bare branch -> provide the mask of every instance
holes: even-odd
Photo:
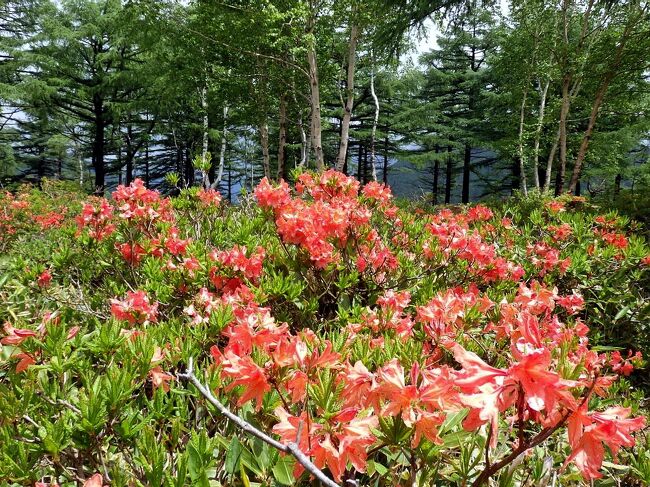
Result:
[[[194,374],[193,359],[190,357],[186,373],[177,374],[178,378],[192,383],[203,396],[222,414],[246,432],[259,439],[282,452],[292,455],[296,460],[300,464],[312,475],[324,485],[328,487],[341,487],[329,478],[319,469],[310,460],[299,448],[297,444],[292,442],[285,445],[276,440],[232,412],[217,399],[212,393]]]

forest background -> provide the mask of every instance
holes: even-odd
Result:
[[[633,206],[650,182],[647,139],[650,48],[649,3],[637,0],[617,2],[596,0],[518,1],[441,0],[436,2],[377,0],[190,1],[50,0],[9,0],[0,5],[0,181],[3,185],[52,177],[74,180],[89,191],[101,192],[139,177],[152,187],[204,185],[219,189],[231,202],[263,178],[288,178],[293,168],[333,166],[366,182],[372,179],[387,181],[398,195],[425,195],[434,203],[464,202],[521,190],[584,193],[623,201],[623,206]]]

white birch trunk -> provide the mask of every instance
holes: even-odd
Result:
[[[547,95],[550,83],[550,80],[547,79],[543,89],[540,81],[538,78],[538,90],[540,94],[540,101],[539,106],[538,121],[536,129],[534,144],[534,157],[533,161],[534,169],[534,181],[535,187],[538,191],[540,190],[539,167],[539,152],[540,142],[543,125]]]
[[[223,176],[225,161],[225,157],[227,145],[227,129],[228,125],[227,122],[228,118],[229,106],[224,104],[223,113],[223,125],[221,139],[221,143],[219,161],[218,171],[214,181],[211,183],[211,188],[215,189],[222,180]]]
[[[302,110],[299,110],[298,121],[298,125],[301,137],[301,157],[300,162],[298,166],[302,167],[306,164],[308,149],[308,145],[306,133],[304,127],[303,118],[303,114]]]
[[[320,171],[324,170],[325,165],[322,144],[321,109],[320,104],[320,94],[316,52],[315,47],[312,43],[307,50],[307,57],[309,69],[310,92],[311,114],[311,143],[313,147],[315,155],[316,169]],[[309,20],[308,33],[313,34],[315,21],[313,18]]]
[[[525,172],[526,167],[524,157],[524,132],[525,112],[528,90],[528,85],[526,85],[523,94],[520,112],[519,135],[518,151],[520,170],[520,188],[525,196],[528,194],[527,187],[526,173]]]
[[[352,24],[350,28],[350,33],[348,54],[347,71],[346,92],[347,94],[341,126],[341,136],[337,161],[335,167],[337,171],[342,171],[346,163],[349,137],[350,123],[352,114],[354,99],[354,83],[357,43],[359,35],[358,25]]]
[[[374,66],[371,67],[370,86],[371,93],[374,103],[375,107],[375,111],[372,130],[371,137],[371,155],[372,175],[373,181],[377,181],[376,162],[376,134],[380,110],[379,101],[375,91],[374,78]]]
[[[209,132],[208,134],[209,126],[208,106],[207,95],[207,85],[204,85],[201,90],[200,95],[201,108],[203,113],[202,122],[202,127],[203,131],[202,138],[202,144],[201,161],[204,165],[201,170],[202,174],[202,186],[206,189],[210,187],[209,174],[209,169],[205,166],[207,158],[209,139]]]

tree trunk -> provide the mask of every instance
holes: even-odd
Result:
[[[204,84],[201,90],[200,95],[201,110],[203,114],[202,119],[202,141],[201,160],[202,164],[205,164],[207,158],[209,142],[209,121],[207,93],[207,84]],[[210,187],[210,170],[203,167],[202,171],[202,186],[206,189]]]
[[[227,194],[227,198],[229,203],[232,203],[232,167],[230,163],[228,165],[228,175]]]
[[[567,158],[567,119],[571,103],[569,91],[569,86],[571,82],[571,79],[569,75],[565,75],[562,84],[562,102],[560,116],[560,124],[559,128],[560,136],[559,140],[560,158],[560,165],[558,169],[555,188],[555,195],[558,196],[563,192]]]
[[[92,162],[95,174],[95,194],[99,195],[103,195],[105,187],[105,167],[104,163],[105,141],[105,127],[103,99],[96,93],[93,97],[94,125],[94,134],[92,146]]]
[[[374,80],[374,66],[371,66],[370,89],[372,97],[374,102],[375,108],[372,130],[371,135],[371,153],[372,175],[373,181],[377,181],[376,162],[376,135],[378,122],[380,111],[380,107],[378,98],[375,91]]]
[[[614,193],[615,195],[619,195],[620,194],[622,178],[622,176],[620,173],[616,175],[615,180]]]
[[[357,178],[360,183],[363,184],[362,176],[363,154],[363,146],[361,140],[359,140],[358,144],[357,169]]]
[[[602,82],[597,91],[590,116],[588,126],[583,136],[577,157],[575,162],[569,189],[572,193],[576,191],[583,165],[598,115],[600,107],[602,104],[609,85],[614,78],[621,63],[624,50],[629,38],[630,30],[634,22],[629,20],[624,29],[617,47],[614,60],[610,68],[605,75]]]
[[[133,129],[130,123],[127,125],[126,140],[126,185],[130,185],[134,178],[134,159],[135,155],[133,149]],[[120,164],[120,172],[122,167]]]
[[[520,110],[519,137],[518,151],[519,167],[519,188],[526,197],[528,195],[525,169],[524,150],[524,132],[525,112],[528,89],[528,85],[526,85],[523,94]]]
[[[277,175],[277,180],[286,179],[285,154],[285,150],[287,138],[287,133],[286,96],[283,92],[280,96],[279,105],[279,132],[278,153],[277,164],[278,162]]]
[[[354,100],[354,82],[357,44],[359,35],[359,30],[356,24],[350,25],[350,31],[348,53],[346,91],[347,94],[341,126],[341,132],[339,150],[335,168],[339,171],[342,170],[347,158],[347,153],[349,138],[349,132]]]
[[[186,176],[187,186],[190,187],[194,185],[195,179],[195,172],[191,156],[191,150],[189,146],[187,146],[185,152],[185,160]]]
[[[463,171],[462,190],[462,203],[469,203],[470,174],[471,152],[471,147],[469,144],[465,144],[464,153]]]
[[[264,175],[268,180],[271,177],[270,172],[270,164],[269,143],[268,124],[265,120],[260,123],[259,129],[260,135],[260,144],[262,149],[263,161],[263,165]]]
[[[84,180],[84,167],[83,160],[81,156],[81,152],[78,145],[78,142],[75,142],[75,154],[78,160],[79,172],[79,185],[83,190]]]
[[[583,136],[579,150],[575,162],[569,187],[569,192],[574,193],[581,174],[583,164],[595,125],[600,107],[601,106],[607,89],[612,78],[607,76],[602,85],[600,86],[593,104],[587,128]]]
[[[384,138],[384,142],[383,165],[383,183],[388,186],[389,182],[388,181],[388,144],[389,140],[388,139],[388,134],[389,128],[387,125],[386,129],[386,133]]]
[[[297,124],[300,134],[301,140],[300,157],[300,161],[298,165],[300,167],[304,166],[307,160],[308,155],[307,142],[307,137],[305,131],[303,117],[303,110],[298,103],[296,92],[295,83],[292,79],[292,96],[294,104],[298,109],[298,115]],[[295,165],[295,159],[294,161],[294,167]]]
[[[561,140],[561,123],[558,127],[557,134],[553,145],[550,152],[549,157],[547,161],[547,167],[545,175],[545,182],[543,190],[545,192],[550,190],[550,185],[552,174],[552,167]],[[569,100],[575,98],[578,94],[581,88],[581,84],[579,80],[575,80],[571,89],[569,93]]]
[[[311,114],[311,109],[309,115],[310,122],[309,133],[307,138],[306,136],[305,155],[305,163],[308,167],[309,165],[310,155],[311,155],[312,149],[312,144],[313,122],[313,118]]]
[[[540,96],[538,119],[535,135],[534,146],[534,157],[533,161],[534,169],[534,181],[535,187],[539,192],[540,188],[539,167],[539,152],[541,136],[543,127],[546,99],[550,83],[548,79],[542,89],[541,83],[538,78],[538,89]]]
[[[322,144],[321,114],[319,85],[317,63],[315,47],[312,44],[307,51],[307,56],[309,68],[310,88],[311,114],[311,141],[315,154],[316,169],[320,171],[324,170],[325,165]]]
[[[453,165],[452,150],[452,146],[448,146],[447,150],[446,173],[445,198],[445,204],[449,204],[451,201],[451,196],[452,174]]]
[[[560,130],[558,126],[557,134],[547,160],[545,176],[545,180],[542,191],[546,192],[550,190],[550,186],[552,174],[552,168],[556,153],[559,146],[560,138]]]
[[[149,142],[148,137],[145,143],[145,157],[144,161],[145,167],[145,185],[148,187],[150,183],[150,179],[149,160]]]
[[[121,144],[118,148],[117,159],[118,181],[118,185],[122,185],[123,183],[123,178],[122,171],[123,167],[122,160],[122,149]]]
[[[176,156],[175,160],[176,164],[176,171],[180,177],[180,181],[181,185],[184,185],[185,180],[185,176],[182,163],[182,150],[177,144],[176,149]]]
[[[511,194],[514,194],[516,190],[521,189],[522,178],[521,177],[521,171],[522,165],[520,161],[518,156],[513,158],[512,165]]]
[[[437,205],[438,201],[439,172],[439,157],[440,147],[436,144],[435,149],[436,157],[434,161],[433,174],[432,200],[432,205]]]
[[[343,126],[343,122],[342,118],[338,118],[338,133],[339,147],[337,150],[337,152],[340,148],[342,138],[341,137]],[[343,167],[347,166],[346,165],[347,159],[347,154],[345,155]],[[335,163],[335,169],[340,171],[340,169],[337,169],[337,165]],[[342,171],[345,172],[345,169]]]
[[[221,137],[221,141],[218,170],[216,176],[211,184],[211,188],[215,190],[222,180],[223,176],[227,143],[227,135],[229,106],[224,104],[223,112],[223,123]]]
[[[303,121],[303,113],[301,108],[298,113],[298,126],[301,138],[301,156],[299,166],[301,167],[305,165],[307,158],[308,151],[307,146],[307,139]]]
[[[366,146],[363,151],[364,157],[363,172],[363,176],[362,185],[364,185],[369,181],[368,174],[368,162],[369,148]]]

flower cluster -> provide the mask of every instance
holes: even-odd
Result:
[[[614,281],[642,286],[648,249],[615,218],[578,215],[570,198],[545,203],[530,218],[540,225],[524,225],[529,210],[481,206],[412,210],[396,207],[390,189],[377,181],[362,185],[356,179],[332,170],[319,174],[299,173],[295,187],[263,179],[253,194],[258,203],[220,211],[221,197],[216,190],[184,189],[179,199],[166,198],[137,180],[116,190],[112,199],[91,198],[81,204],[77,224],[81,237],[56,254],[17,261],[26,295],[12,302],[0,339],[9,395],[18,390],[34,403],[0,419],[0,434],[14,447],[21,437],[42,438],[40,428],[19,418],[54,405],[72,419],[64,432],[74,449],[48,443],[48,453],[27,453],[37,471],[28,478],[100,486],[99,463],[110,479],[130,481],[160,484],[158,473],[169,466],[185,484],[210,475],[198,463],[223,476],[222,483],[274,483],[308,483],[302,466],[241,435],[232,442],[239,457],[213,454],[225,441],[203,431],[227,431],[222,418],[203,414],[194,388],[184,393],[175,378],[188,378],[190,358],[218,400],[251,424],[284,443],[291,443],[337,483],[426,484],[429,465],[440,464],[440,477],[478,485],[507,468],[523,484],[536,461],[535,447],[546,448],[562,482],[577,469],[586,481],[600,477],[606,456],[630,447],[646,420],[637,412],[634,394],[613,384],[636,381],[643,356],[618,342],[616,348],[593,347],[606,344],[598,320],[614,320],[620,330],[643,314],[608,300],[595,310],[599,281],[611,274]],[[35,199],[1,196],[7,221],[20,233],[19,219],[37,235],[58,238],[73,231],[75,224]],[[94,446],[86,447],[90,464],[67,471],[70,455],[90,433]],[[95,455],[96,451],[122,451],[136,462],[146,458],[152,469],[134,472],[122,457]],[[459,468],[459,440],[474,466]],[[51,438],[57,424],[35,417]],[[197,468],[181,479],[184,460]],[[42,318],[28,318],[44,309],[55,310]],[[183,424],[196,424],[200,431],[183,431]],[[526,458],[518,468],[509,460]],[[82,304],[67,301],[78,293]],[[30,312],[14,313],[22,305]],[[76,326],[61,328],[70,319]]]
[[[613,416],[612,411],[583,413],[591,393],[602,394],[612,382],[611,377],[599,375],[606,358],[589,351],[585,325],[562,323],[553,312],[558,304],[573,313],[581,307],[579,295],[558,296],[557,291],[535,282],[530,288],[522,283],[514,301],[496,304],[473,287],[467,290],[451,289],[434,297],[427,305],[415,307],[416,320],[403,315],[411,302],[408,293],[387,292],[378,299],[379,311],[371,312],[364,325],[351,328],[352,336],[345,346],[350,347],[363,338],[363,329],[375,333],[403,327],[402,338],[412,337],[414,324],[420,324],[433,344],[428,360],[412,362],[408,375],[399,359],[393,359],[371,372],[361,360],[351,364],[332,348],[332,344],[308,333],[292,334],[287,325],[276,323],[268,308],[260,307],[248,298],[229,301],[235,308],[235,320],[223,333],[229,340],[223,351],[213,346],[212,353],[223,377],[230,380],[224,391],[240,390],[238,405],[251,401],[260,409],[271,390],[288,397],[285,405],[274,410],[279,422],[273,429],[284,441],[295,441],[298,428],[305,430],[299,446],[320,467],[326,466],[338,481],[350,464],[359,472],[365,471],[368,451],[377,442],[374,431],[382,419],[398,417],[411,432],[410,446],[415,449],[423,439],[440,444],[438,429],[450,412],[470,408],[463,424],[468,431],[477,431],[485,422],[490,425],[492,447],[497,445],[500,418],[514,408],[513,421],[523,429],[526,423],[535,422],[545,431],[579,420],[585,434],[570,431],[573,460],[586,478],[595,478],[602,461],[602,454],[585,462],[583,450],[597,439],[596,450],[603,441],[611,447],[630,446],[630,433],[644,426],[644,418],[626,419],[630,410]],[[485,330],[510,341],[507,367],[491,366],[458,343],[466,334],[468,312],[475,310],[480,317],[493,310],[498,319]],[[315,387],[327,370],[341,386],[338,390],[339,409],[323,417],[313,417],[308,423],[302,405],[294,415],[286,404],[303,404],[309,387]],[[447,352],[452,353],[461,370],[439,363]],[[621,430],[620,440],[597,435],[606,428]],[[299,475],[303,468],[297,466],[294,474]]]
[[[134,292],[128,291],[125,300],[111,299],[111,312],[115,319],[122,321],[126,321],[131,324],[145,324],[156,321],[158,307],[158,303],[151,304],[149,298],[144,291],[139,290]]]
[[[159,192],[148,189],[144,186],[144,182],[140,179],[136,179],[128,186],[119,185],[112,195],[118,206],[119,214],[120,218],[127,220],[134,220],[143,225],[143,226],[153,221],[169,221],[172,217],[170,203],[168,199],[161,197]]]
[[[516,263],[498,255],[498,250],[496,246],[486,241],[477,230],[470,229],[469,222],[482,221],[491,218],[491,213],[484,211],[475,212],[471,215],[456,215],[449,210],[444,210],[432,217],[426,228],[433,239],[423,242],[423,252],[426,257],[432,260],[441,260],[444,264],[448,265],[456,261],[462,261],[466,263],[468,272],[486,282],[493,282],[503,280],[519,281],[524,276],[524,269]]]
[[[324,269],[333,264],[340,264],[346,259],[349,248],[358,248],[358,256],[353,261],[360,273],[368,269],[378,274],[382,269],[393,270],[398,266],[392,251],[370,224],[373,210],[359,199],[359,181],[330,169],[317,177],[306,172],[299,175],[296,190],[301,197],[293,198],[285,181],[274,188],[265,178],[255,190],[255,196],[259,205],[273,210],[278,233],[285,243],[294,244],[305,250],[311,261],[317,268]],[[390,189],[378,183],[371,183],[364,188],[363,194],[369,203],[377,203],[383,212],[396,212],[396,208],[390,206],[391,195]]]
[[[197,193],[197,197],[203,206],[207,208],[210,207],[218,207],[222,200],[221,194],[217,191],[213,189],[207,189],[201,188]]]
[[[113,212],[113,208],[105,198],[101,198],[95,204],[86,202],[80,215],[76,219],[79,226],[79,232],[87,227],[90,238],[100,241],[109,236],[115,231],[116,226],[112,222]]]
[[[0,345],[11,347],[10,358],[18,359],[15,369],[15,373],[20,373],[25,371],[37,362],[40,351],[27,351],[21,348],[24,342],[30,338],[34,338],[42,341],[47,334],[46,324],[51,323],[57,325],[59,324],[59,317],[51,313],[47,312],[43,315],[42,321],[35,330],[24,328],[16,328],[7,321],[3,327],[5,335],[0,341]],[[72,340],[80,330],[80,326],[73,326],[67,331],[66,340]]]
[[[223,267],[240,274],[245,278],[251,281],[256,282],[260,277],[262,273],[262,267],[265,255],[265,249],[259,245],[251,255],[247,258],[247,248],[244,246],[236,246],[227,251],[223,251],[213,250],[210,254],[210,259],[215,262],[219,263]],[[212,268],[210,272],[213,276],[217,274],[217,268]]]

